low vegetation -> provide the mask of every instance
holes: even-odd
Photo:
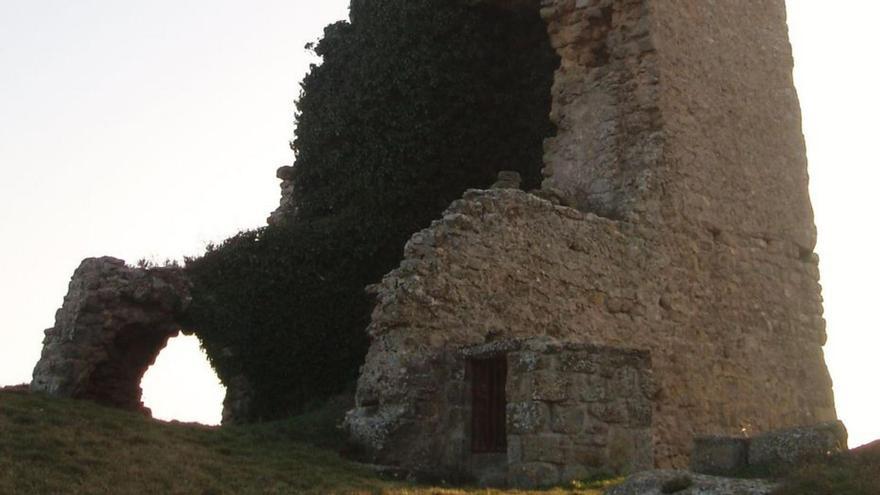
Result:
[[[106,408],[86,402],[48,399],[22,392],[0,391],[0,495],[58,494],[121,495],[150,493],[200,495],[253,494],[380,494],[396,495],[526,494],[531,492],[487,490],[417,486],[399,481],[383,479],[365,467],[344,459],[338,454],[344,440],[334,425],[345,404],[336,402],[289,420],[250,426],[220,429],[188,424],[158,422],[139,415]],[[600,491],[585,487],[560,489],[540,493],[555,494],[600,495]]]
[[[587,481],[544,492],[489,490],[472,488],[420,486],[381,477],[362,465],[347,460],[339,454],[345,449],[345,439],[336,424],[349,403],[336,399],[289,420],[223,429],[189,424],[159,422],[136,414],[111,409],[86,402],[43,398],[26,392],[0,389],[0,495],[62,494],[119,495],[151,493],[211,495],[256,494],[502,495],[507,494],[600,495],[615,482]],[[776,495],[877,495],[880,491],[880,442],[821,462],[804,466],[790,475]],[[685,488],[687,479],[673,488]]]
[[[789,475],[788,481],[775,495],[875,495],[880,494],[880,440],[870,445],[836,456],[822,462],[810,463],[797,469]]]

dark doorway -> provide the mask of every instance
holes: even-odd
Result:
[[[505,356],[475,360],[470,361],[472,400],[472,422],[471,426],[472,448],[472,453],[506,453],[507,449],[506,422],[506,397],[505,390],[507,374],[507,361]]]

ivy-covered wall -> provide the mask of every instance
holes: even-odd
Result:
[[[352,0],[350,21],[327,26],[323,39],[313,48],[324,62],[313,67],[301,85],[295,138],[291,144],[296,156],[293,172],[294,201],[283,222],[239,235],[209,249],[203,257],[188,261],[187,269],[194,282],[193,304],[186,324],[197,332],[223,382],[244,375],[255,390],[248,420],[271,419],[294,413],[310,402],[339,392],[355,380],[368,344],[365,331],[373,304],[363,289],[399,264],[405,243],[413,233],[425,227],[468,188],[488,187],[501,169],[521,172],[526,189],[540,186],[544,139],[555,133],[549,118],[552,76],[559,63],[536,9],[504,10],[488,6],[475,7],[447,0]]]

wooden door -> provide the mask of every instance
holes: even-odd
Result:
[[[506,397],[505,390],[507,375],[507,361],[505,356],[495,358],[474,360],[470,363],[472,398],[472,453],[501,453],[507,451],[506,424]]]

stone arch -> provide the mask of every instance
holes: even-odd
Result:
[[[179,267],[137,268],[127,266],[122,260],[105,257],[85,259],[74,273],[62,306],[56,314],[55,325],[46,331],[42,355],[34,370],[32,390],[58,397],[88,399],[118,408],[149,413],[142,403],[141,378],[170,339],[181,332],[180,322],[191,301],[189,280]]]

